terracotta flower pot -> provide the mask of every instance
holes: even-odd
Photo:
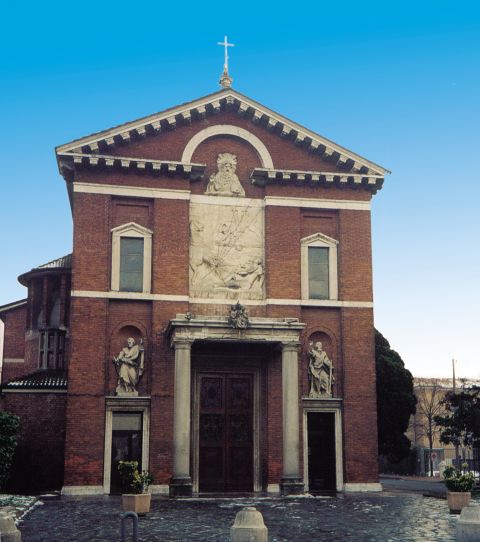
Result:
[[[450,512],[456,514],[460,514],[463,507],[467,506],[470,502],[471,494],[470,492],[455,492],[447,491],[447,500],[450,510]]]
[[[139,515],[146,515],[150,511],[151,497],[151,493],[144,493],[140,494],[122,494],[122,507],[124,512],[131,511],[135,512]]]

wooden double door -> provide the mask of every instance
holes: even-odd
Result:
[[[200,492],[253,492],[253,414],[254,375],[246,373],[214,372],[203,372],[198,374],[198,416],[198,479]]]

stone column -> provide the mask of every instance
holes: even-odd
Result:
[[[299,406],[298,383],[298,343],[282,343],[282,404],[283,426],[283,473],[281,483],[281,492],[284,495],[295,494],[300,494],[304,492],[304,484],[300,476],[299,467]]]
[[[191,428],[191,345],[193,341],[181,339],[174,340],[175,355],[174,400],[173,441],[173,475],[170,482],[170,497],[187,496],[192,496],[192,482],[190,472],[190,450]]]

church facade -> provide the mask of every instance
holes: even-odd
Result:
[[[20,449],[24,462],[40,461],[48,474],[45,484],[62,486],[63,495],[118,493],[118,460],[135,459],[155,477],[153,492],[181,496],[203,493],[258,492],[297,494],[307,491],[378,491],[376,411],[370,216],[371,201],[388,171],[290,120],[228,87],[183,105],[57,147],[59,171],[65,180],[73,213],[73,253],[23,274],[19,279],[28,289],[27,299],[0,307],[5,329],[1,408],[17,413],[25,420]]]

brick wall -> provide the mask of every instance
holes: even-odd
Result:
[[[24,493],[39,492],[60,489],[63,484],[63,470],[65,435],[65,417],[66,395],[61,393],[21,393],[9,392],[0,397],[0,409],[13,413],[20,417],[21,427],[10,480],[6,490],[13,493]]]
[[[190,305],[186,302],[139,301],[74,298],[72,302],[71,325],[72,333],[66,452],[66,485],[102,485],[105,412],[105,395],[113,394],[117,379],[111,361],[124,339],[121,330],[134,327],[146,338],[146,368],[139,391],[151,395],[150,467],[158,483],[168,483],[172,466],[173,377],[174,354],[163,335],[170,319],[189,310],[194,314],[226,315],[227,307],[224,303]],[[111,197],[107,195],[74,193],[74,248],[73,289],[106,292],[110,287],[111,261],[111,228],[133,221],[153,230],[152,267],[152,293],[188,295],[189,202],[185,200]],[[299,368],[300,395],[308,394],[306,354],[309,340],[316,336],[328,337],[327,345],[336,370],[336,394],[344,399],[345,481],[376,481],[376,445],[375,378],[372,309],[318,308],[294,306],[249,306],[250,316],[295,317],[307,324],[302,337]],[[342,300],[372,301],[370,217],[367,211],[325,210],[268,206],[265,211],[266,293],[267,298],[300,299],[300,239],[319,231],[338,240],[339,295]],[[196,150],[191,161],[207,164],[204,181],[196,181],[163,175],[153,176],[133,170],[79,168],[75,174],[75,181],[144,187],[184,189],[196,194],[204,194],[209,175],[216,172],[216,158],[219,152],[233,152],[238,158],[237,173],[249,198],[272,196],[370,201],[371,194],[364,189],[298,185],[287,183],[259,187],[251,184],[248,178],[252,169],[261,165],[258,155],[250,144],[230,137],[216,137],[203,142]],[[110,149],[109,154],[180,161],[184,146],[197,131],[215,124],[232,124],[247,129],[261,139],[268,149],[277,168],[324,171],[335,171],[334,165],[233,113],[224,112],[166,133]],[[262,478],[264,483],[278,483],[282,472],[281,373],[280,354],[274,353],[265,365],[262,384],[264,396],[262,446]],[[299,421],[302,428],[301,411],[299,407]]]
[[[28,373],[29,364],[25,362],[25,346],[26,310],[26,305],[6,312],[3,317],[4,323],[4,337],[3,360],[3,366],[1,372],[1,383],[5,383],[16,377]]]

